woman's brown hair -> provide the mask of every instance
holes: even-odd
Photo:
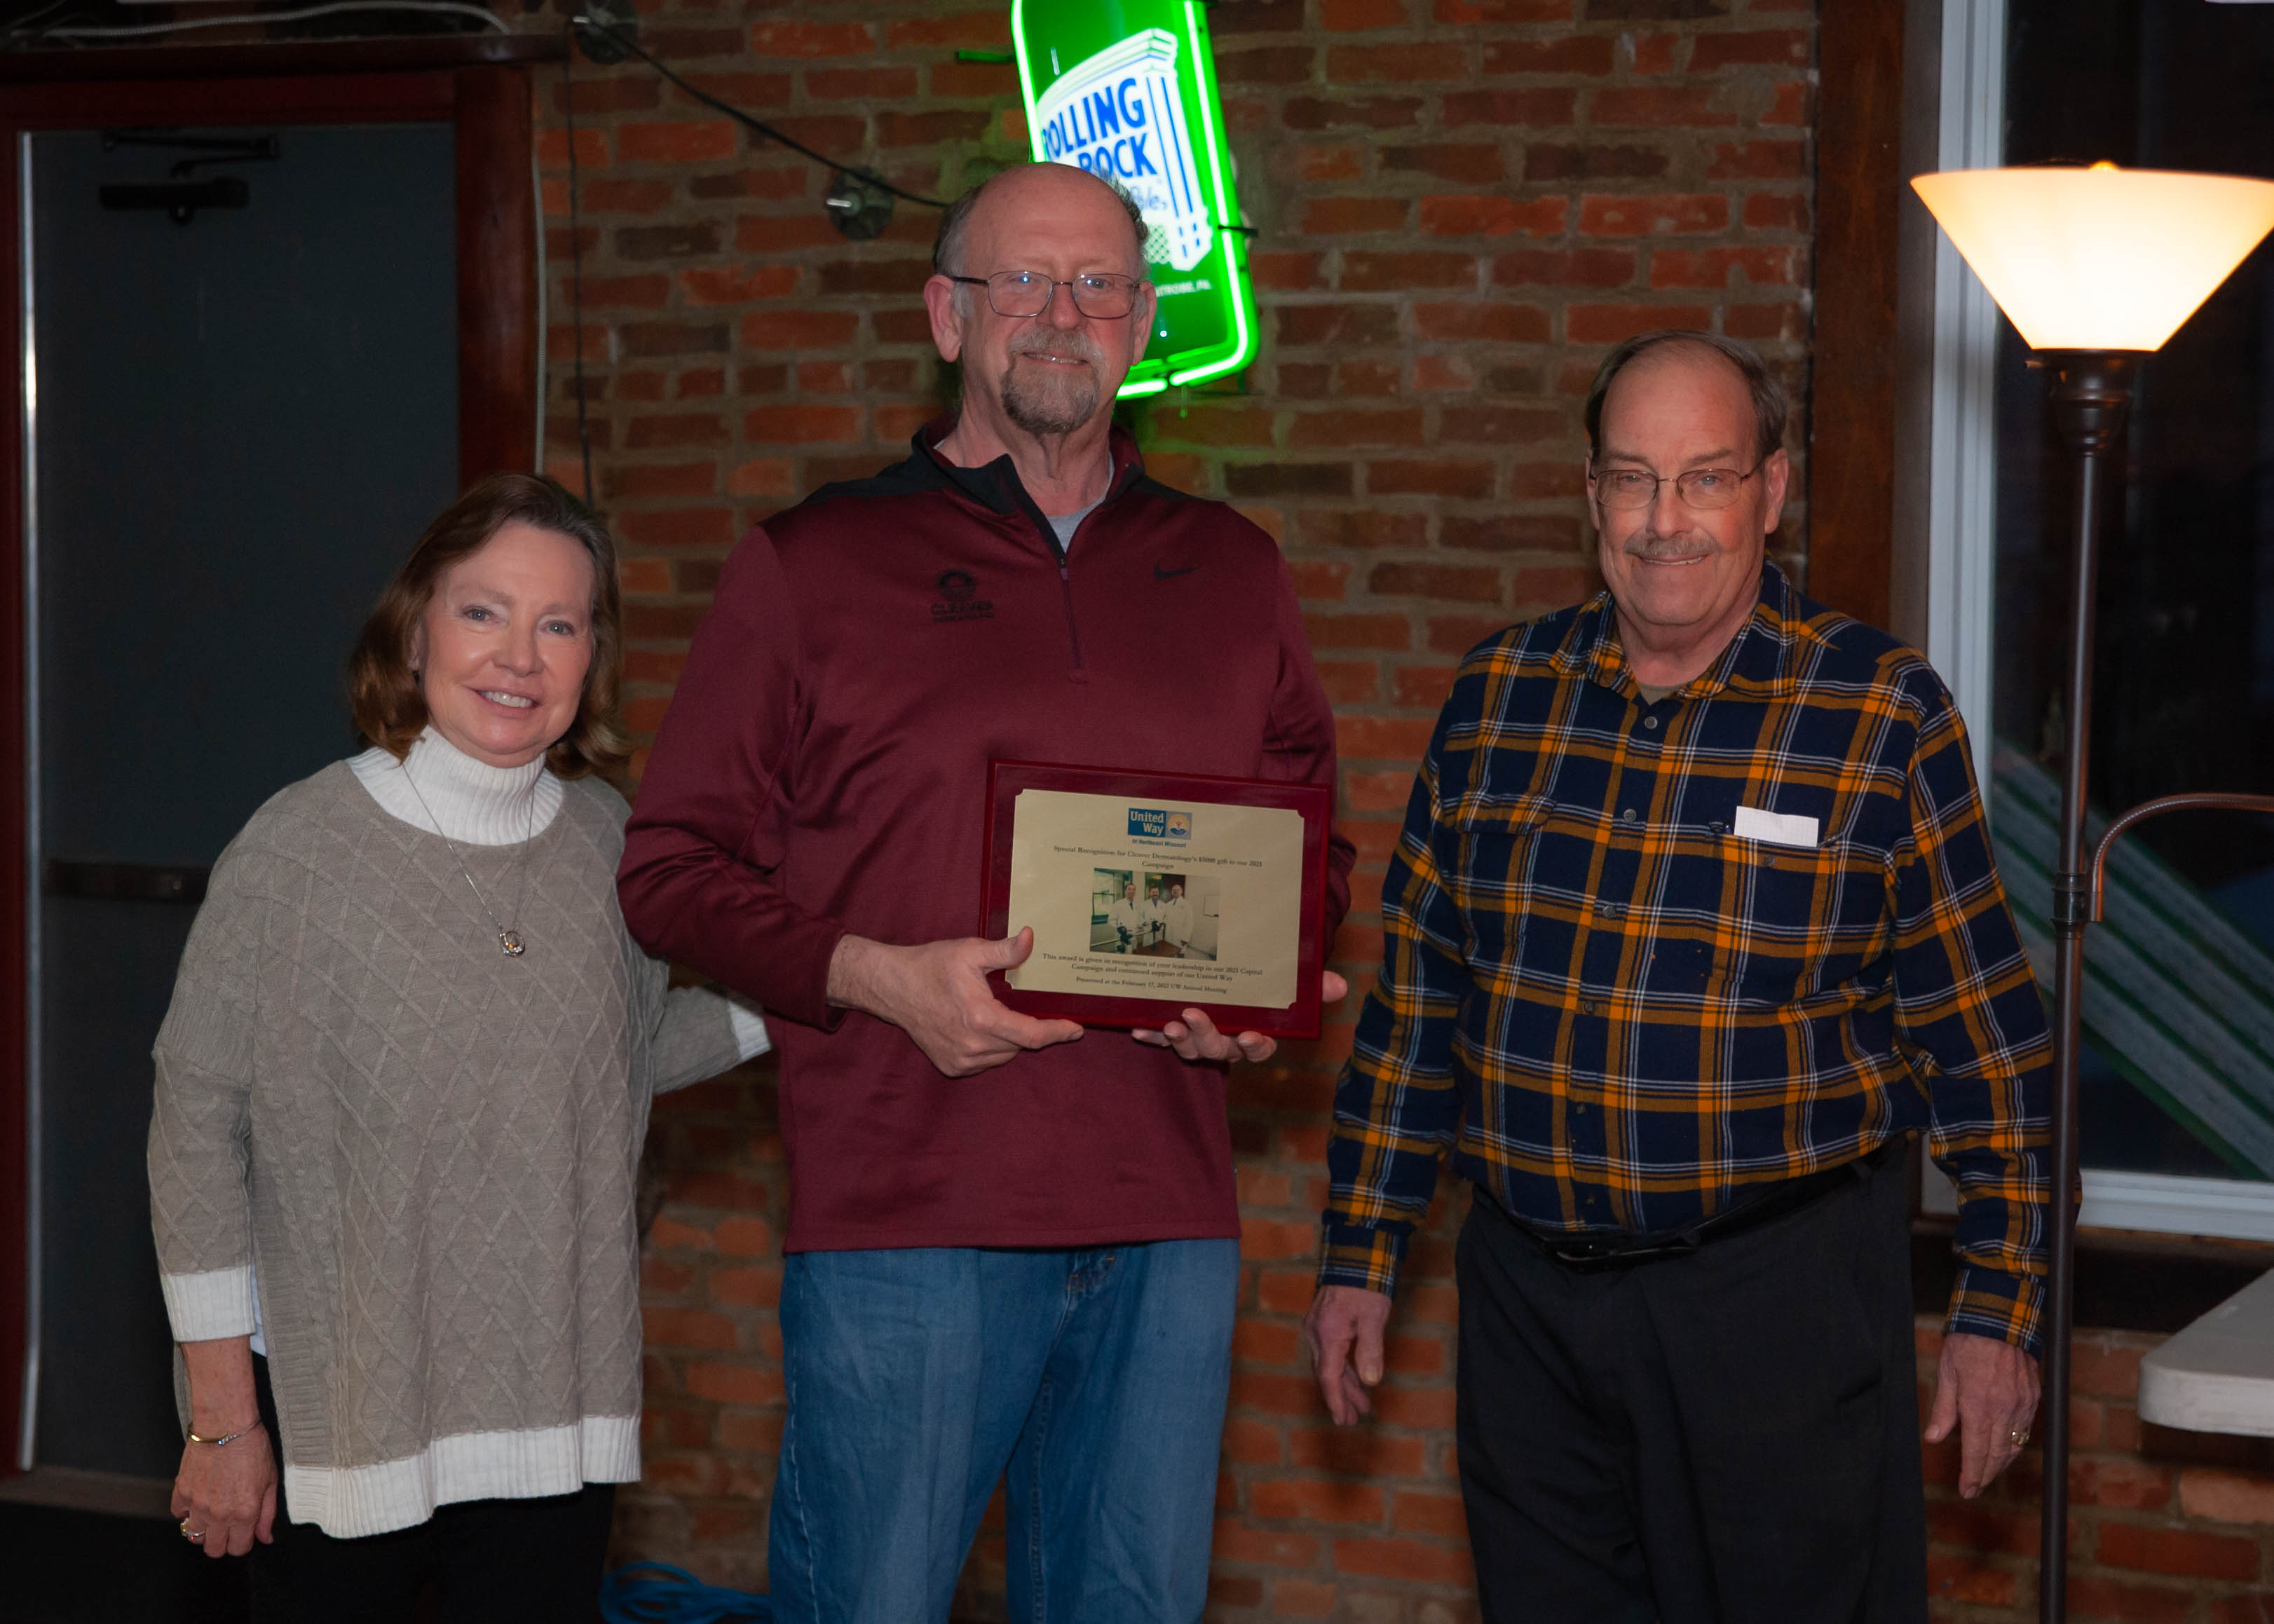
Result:
[[[431,523],[381,596],[358,638],[347,667],[352,719],[364,737],[401,759],[428,722],[428,712],[418,676],[410,663],[414,637],[442,576],[456,564],[478,552],[503,527],[516,521],[564,537],[582,545],[592,563],[591,656],[576,718],[568,731],[546,753],[547,765],[567,779],[617,765],[629,755],[615,716],[621,681],[620,594],[614,545],[606,527],[586,507],[553,479],[527,474],[501,472],[478,481]]]

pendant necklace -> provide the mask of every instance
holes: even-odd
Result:
[[[525,953],[525,941],[517,929],[506,924],[486,901],[456,843],[450,840],[410,773],[406,762],[400,769],[435,831],[456,860],[483,914],[489,919],[504,957],[518,959]],[[514,912],[517,915],[525,896],[528,847],[534,838],[537,808],[533,784],[530,799],[529,828],[517,865],[520,876]]]

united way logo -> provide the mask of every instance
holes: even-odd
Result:
[[[935,583],[938,596],[930,605],[934,621],[949,621],[993,618],[994,606],[991,601],[978,597],[975,578],[965,570],[951,569],[939,574]]]
[[[1118,181],[1137,199],[1153,238],[1147,258],[1189,272],[1214,246],[1215,226],[1204,200],[1176,72],[1178,38],[1163,28],[1138,32],[1072,68],[1040,97],[1036,105],[1045,156]]]
[[[1126,831],[1132,837],[1186,844],[1192,837],[1192,814],[1187,811],[1129,808]]]

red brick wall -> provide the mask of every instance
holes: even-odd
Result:
[[[2087,1330],[2075,1337],[2073,1371],[2069,1610],[2071,1619],[2161,1624],[2274,1624],[2274,1448],[2263,1440],[2165,1432],[2142,1426],[2136,1406],[2140,1360],[2161,1337]],[[2034,1620],[2042,1459],[2033,1449],[1978,1500],[1965,1502],[1955,1494],[1957,1452],[1946,1445],[1928,1450],[1930,1575],[1938,1619],[1982,1622]],[[1922,1403],[1928,1396],[1940,1330],[1932,1320],[1921,1320]]]
[[[1805,402],[1811,236],[1812,0],[1219,0],[1211,15],[1263,315],[1261,355],[1224,387],[1141,402],[1130,415],[1155,471],[1178,485],[1232,500],[1282,541],[1309,610],[1312,639],[1342,718],[1342,813],[1363,854],[1338,956],[1363,991],[1376,949],[1376,891],[1397,814],[1455,656],[1486,632],[1592,590],[1579,497],[1579,398],[1603,349],[1635,329],[1705,324],[1760,344]],[[823,216],[826,174],[626,67],[604,75],[579,62],[576,87],[590,416],[599,496],[625,540],[631,725],[653,729],[733,538],[824,480],[874,470],[937,409],[940,374],[917,298],[935,215],[903,203],[884,238],[851,244]],[[1231,1079],[1247,1268],[1223,1464],[1215,1615],[1449,1622],[1474,1615],[1453,1469],[1449,1215],[1415,1250],[1376,1424],[1337,1434],[1318,1408],[1296,1337],[1310,1282],[1333,1064],[1348,1040],[1347,1019],[1324,1042]],[[647,1252],[649,1477],[623,1500],[619,1551],[681,1561],[721,1582],[763,1586],[765,1510],[782,1411],[775,1304],[785,1193],[771,1072],[761,1066],[663,1102],[649,1154],[663,1201]],[[791,3],[746,22],[740,4],[644,4],[647,43],[703,85],[822,149],[875,166],[915,192],[949,193],[1026,154],[1013,69],[955,63],[955,48],[1005,46],[1007,4]],[[2138,1461],[2121,1347],[2082,1366],[2079,1616],[2240,1621],[2231,1600],[2264,1574],[2274,1480],[2181,1474]],[[2030,1592],[2026,1484],[1969,1507],[1938,1490],[1934,1580],[1950,1619],[2010,1619]],[[552,468],[576,480],[562,86],[541,79],[543,183],[551,248]],[[983,1540],[965,1582],[969,1616],[1000,1616],[1001,1551]],[[1804,502],[1794,502],[1778,550],[1803,563]]]

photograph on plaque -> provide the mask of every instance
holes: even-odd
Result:
[[[1214,964],[1221,930],[1223,877],[1193,864],[1188,868],[1094,868],[1089,952],[1176,959]]]
[[[991,768],[986,933],[999,937],[1031,927],[1035,943],[1027,961],[999,977],[1004,1001],[1027,1012],[1056,1014],[1098,1026],[1151,1026],[1198,1005],[1224,1029],[1306,1036],[1316,1033],[1329,793],[1321,786],[1186,775],[1173,777],[998,762]]]

